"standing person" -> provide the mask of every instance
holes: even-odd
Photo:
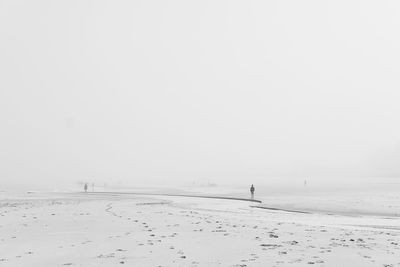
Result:
[[[250,188],[251,195],[251,199],[254,199],[254,195],[255,189],[253,183]]]
[[[86,182],[84,186],[84,191],[87,192],[88,186]]]

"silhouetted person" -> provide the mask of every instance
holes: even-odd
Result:
[[[253,185],[253,183],[250,188],[251,196],[251,197],[253,200],[254,196],[255,189]]]
[[[87,192],[88,186],[86,182],[84,186],[84,191]]]

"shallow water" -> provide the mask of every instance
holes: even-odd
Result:
[[[395,217],[400,216],[400,183],[395,179],[367,179],[359,182],[353,181],[321,182],[295,183],[272,183],[268,185],[256,185],[256,190],[255,199],[262,200],[262,206],[266,207],[297,211],[339,214],[355,216],[369,215],[370,216],[384,216]],[[186,190],[197,193],[212,195],[223,195],[231,197],[243,197],[250,198],[249,187],[241,186],[215,186],[213,187],[191,188]]]

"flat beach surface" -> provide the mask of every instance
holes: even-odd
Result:
[[[263,266],[400,266],[400,217],[394,216],[352,215],[331,215],[319,213],[301,213],[257,208],[258,203],[244,201],[204,198],[194,198],[171,196],[153,196],[112,193],[36,193],[14,196],[3,194],[0,203],[0,266]]]

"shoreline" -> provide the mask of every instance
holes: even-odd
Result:
[[[77,192],[75,193],[100,195],[103,194],[128,195],[151,196],[163,196],[178,197],[201,198],[242,201],[258,203],[258,206],[250,206],[253,208],[269,210],[287,212],[293,213],[314,214],[329,215],[336,216],[334,215],[353,217],[358,217],[367,216],[383,218],[385,217],[396,218],[400,218],[400,214],[394,213],[379,213],[375,212],[355,211],[342,211],[325,209],[309,208],[299,208],[293,209],[285,207],[263,204],[263,201],[258,199],[252,199],[240,197],[233,197],[213,195],[182,194],[156,193],[132,192],[127,192],[110,191],[106,192]]]
[[[312,203],[308,203],[301,208],[302,204],[295,203],[298,206],[289,205],[283,201],[280,204],[280,197],[275,197],[261,198],[253,199],[240,196],[234,196],[235,193],[225,194],[222,195],[202,193],[174,193],[144,192],[112,191],[99,191],[91,192],[77,191],[65,192],[33,191],[25,191],[15,195],[7,195],[8,191],[3,191],[7,194],[5,199],[0,198],[0,202],[6,200],[31,198],[29,197],[45,195],[47,196],[54,195],[63,195],[67,196],[76,194],[82,196],[87,196],[91,195],[104,196],[108,195],[121,196],[127,195],[136,196],[159,196],[180,197],[206,199],[214,199],[238,201],[256,203],[258,204],[250,207],[254,208],[266,210],[288,212],[293,213],[316,214],[336,216],[359,217],[371,217],[386,218],[390,219],[395,218],[400,218],[400,213],[395,211],[391,212],[387,211],[370,210],[366,209],[348,208],[340,210],[336,207],[311,207]],[[294,199],[296,196],[292,196]],[[272,201],[272,203],[266,203]]]
[[[101,191],[89,192],[80,191],[62,192],[36,191],[29,191],[25,192],[22,192],[9,198],[0,199],[0,203],[6,201],[33,199],[32,197],[38,196],[45,197],[53,196],[57,195],[56,199],[60,196],[124,196],[130,196],[169,197],[196,198],[201,199],[209,199],[226,200],[247,202],[259,204],[249,206],[256,209],[301,214],[309,214],[333,216],[358,217],[385,218],[383,219],[396,219],[400,218],[400,213],[381,212],[354,210],[341,210],[324,208],[296,207],[287,207],[290,205],[280,204],[267,204],[259,199],[252,199],[250,198],[211,194],[209,195],[205,194],[175,193],[138,192],[118,191],[109,191],[99,192]],[[5,190],[4,193],[8,193]]]

